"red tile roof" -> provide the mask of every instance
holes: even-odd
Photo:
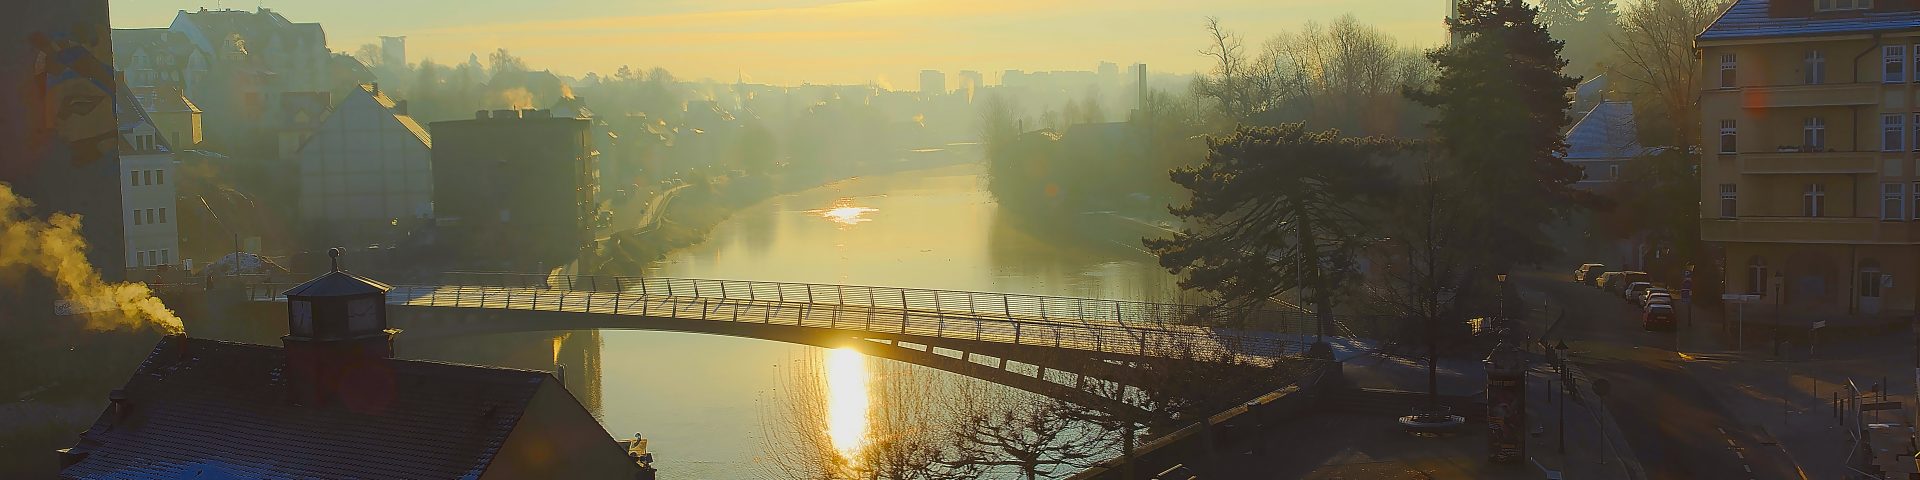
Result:
[[[123,417],[110,405],[72,450],[86,456],[62,471],[62,478],[166,479],[183,478],[248,478],[269,479],[324,478],[477,478],[484,472],[523,414],[536,391],[552,377],[545,372],[408,360],[383,359],[368,365],[376,372],[347,399],[319,406],[294,405],[289,399],[284,352],[281,348],[175,336],[162,339],[124,387],[127,411]]]

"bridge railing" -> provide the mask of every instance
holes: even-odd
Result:
[[[1087,320],[1143,327],[1159,325],[1193,325],[1308,335],[1316,333],[1316,320],[1308,313],[1278,309],[1217,309],[1193,305],[1038,295],[857,285],[627,276],[559,275],[500,272],[449,272],[440,275],[439,283],[449,285],[469,285],[608,292],[621,291],[657,295],[843,305],[956,313],[965,312],[970,315],[1049,320]]]

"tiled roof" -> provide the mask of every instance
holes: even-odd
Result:
[[[383,92],[378,90],[374,84],[363,84],[359,86],[360,91],[369,94],[382,107],[393,113],[397,121],[425,145],[431,148],[431,134],[424,128],[408,114],[402,114],[395,110],[398,104]]]
[[[1801,35],[1822,35],[1860,33],[1920,28],[1920,11],[1907,10],[1874,12],[1870,11],[1857,14],[1841,14],[1813,17],[1769,17],[1769,0],[1738,0],[1699,36],[1699,40],[1720,40]]]
[[[1641,155],[1647,150],[1638,142],[1632,103],[1620,101],[1600,102],[1573,126],[1567,135],[1568,151],[1565,158],[1571,160],[1628,158]]]
[[[549,375],[543,372],[406,360],[380,360],[377,367],[392,383],[375,382],[363,400],[302,407],[289,402],[284,351],[279,348],[173,336],[160,341],[124,387],[128,413],[122,418],[110,406],[72,449],[85,457],[61,472],[62,478],[164,479],[205,478],[296,479],[319,478],[400,478],[437,479],[476,478],[487,468]]]
[[[151,149],[143,151],[131,143],[127,135],[143,125],[152,125],[152,121],[130,88],[120,82],[114,98],[117,123],[117,130],[120,134],[119,151],[123,154],[135,154],[168,153],[173,151],[165,135],[153,134],[153,144]]]

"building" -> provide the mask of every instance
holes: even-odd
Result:
[[[613,439],[549,372],[394,359],[393,338],[399,331],[388,328],[387,285],[337,269],[287,291],[288,332],[277,347],[174,336],[163,337],[122,388],[110,392],[108,405],[74,446],[59,451],[62,479],[153,478],[247,478],[270,479],[343,478],[652,478],[649,465],[629,458],[629,449]]]
[[[278,152],[273,120],[279,118],[280,96],[286,92],[323,92],[329,90],[330,58],[324,31],[319,23],[296,23],[263,6],[252,12],[232,9],[180,11],[169,26],[170,30],[186,37],[198,56],[206,59],[204,73],[188,74],[201,80],[185,82],[186,95],[206,111],[209,135],[235,152],[268,156]],[[189,63],[190,69],[199,67],[197,63]]]
[[[128,271],[146,271],[162,265],[178,265],[180,261],[179,231],[176,223],[179,212],[176,205],[177,163],[168,140],[149,118],[129,90],[122,89],[116,101],[121,170],[126,181],[120,183],[125,256]],[[147,276],[129,274],[133,278],[143,278]]]
[[[549,110],[496,110],[477,112],[475,119],[431,123],[435,146],[432,151],[434,214],[442,249],[463,260],[497,262],[524,268],[555,267],[574,261],[593,242],[592,229],[599,216],[597,154],[594,150],[589,119],[553,116]]]
[[[136,90],[152,87],[170,87],[184,90],[186,86],[202,80],[210,68],[206,53],[197,49],[186,35],[166,28],[139,28],[135,29],[112,29],[110,36],[116,46],[114,62],[125,75],[126,83]]]
[[[919,79],[920,93],[927,95],[938,95],[947,93],[945,78],[944,73],[938,70],[921,70]]]
[[[1905,2],[1802,0],[1739,0],[1696,39],[1704,79],[1700,96],[1702,144],[1700,216],[1702,239],[1718,249],[1727,292],[1765,296],[1746,310],[1779,308],[1775,315],[1788,323],[1830,320],[1845,323],[1905,322],[1912,314],[1920,284],[1920,223],[1915,223],[1920,185],[1914,151],[1920,144],[1920,103],[1916,103],[1915,47],[1920,45],[1920,6]]]
[[[984,78],[981,72],[974,70],[961,70],[956,75],[958,84],[956,90],[966,92],[970,95],[980,89],[985,87]]]
[[[433,138],[407,113],[406,102],[390,99],[376,84],[364,84],[350,93],[329,115],[304,119],[317,124],[311,136],[301,143],[293,157],[298,163],[299,211],[304,222],[315,227],[309,237],[325,246],[396,245],[409,228],[421,225],[433,215]]]
[[[15,41],[0,42],[0,84],[12,86],[0,99],[0,145],[7,146],[6,160],[0,162],[0,182],[34,205],[25,213],[44,220],[57,212],[82,216],[79,233],[90,244],[110,247],[87,249],[86,258],[109,282],[125,279],[126,250],[111,247],[125,244],[123,223],[110,220],[124,217],[120,185],[127,181],[120,164],[119,149],[122,139],[116,117],[118,85],[114,68],[106,0],[77,0],[58,2],[32,2],[10,8],[0,19],[0,31],[11,32]],[[53,316],[53,286],[30,275],[28,281],[0,289],[0,324],[23,318],[37,322]]]
[[[1609,101],[1596,104],[1572,126],[1566,136],[1568,147],[1564,160],[1583,169],[1582,178],[1575,186],[1584,188],[1593,188],[1621,180],[1628,162],[1649,152],[1639,142],[1631,103],[1623,101]]]
[[[406,45],[406,36],[380,36],[381,46],[381,58],[382,64],[390,66],[403,67],[407,66]]]
[[[330,92],[320,91],[318,92],[286,92],[281,95],[274,123],[277,128],[276,135],[278,139],[278,158],[292,159],[301,147],[317,130],[332,109]]]
[[[156,128],[167,141],[168,145],[180,151],[197,149],[203,140],[204,136],[203,112],[185,96],[179,87],[171,86],[151,86],[147,87],[131,87],[130,90]]]

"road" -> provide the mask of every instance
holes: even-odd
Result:
[[[1652,479],[1748,478],[1763,479],[1805,479],[1789,456],[1754,418],[1737,415],[1717,400],[1722,389],[1740,388],[1730,382],[1703,377],[1702,372],[1713,372],[1690,364],[1715,361],[1672,332],[1645,332],[1639,326],[1637,310],[1620,298],[1594,288],[1571,283],[1569,275],[1536,273],[1515,275],[1520,287],[1544,293],[1548,301],[1567,312],[1548,339],[1567,341],[1575,365],[1587,378],[1606,378],[1613,388],[1603,400],[1638,460]]]

